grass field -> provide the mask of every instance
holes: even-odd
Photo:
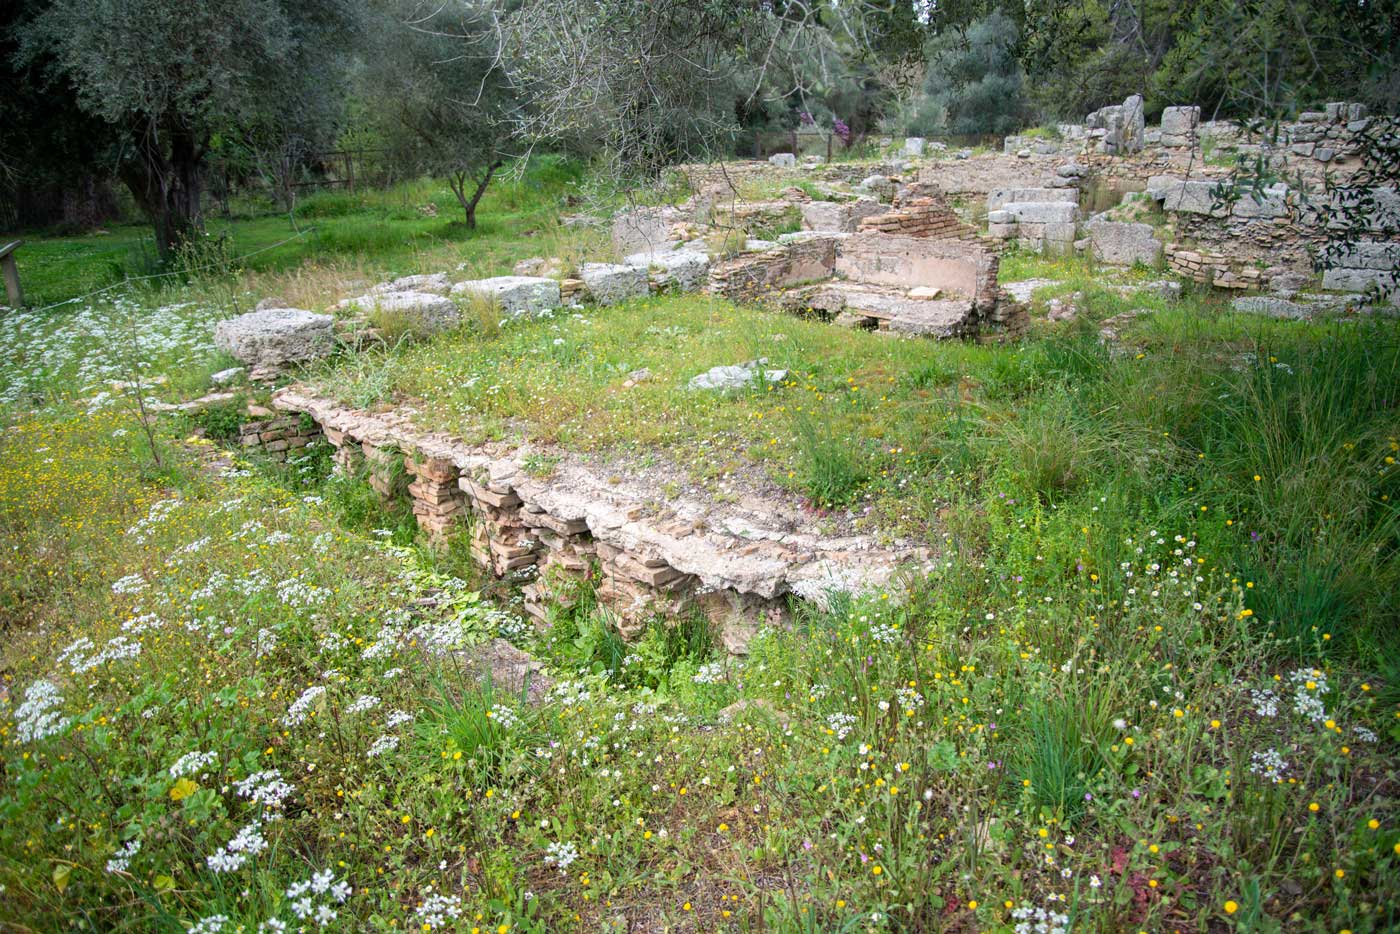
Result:
[[[301,199],[292,215],[253,211],[253,206],[236,204],[229,218],[215,214],[207,218],[205,241],[189,249],[155,285],[178,289],[191,277],[184,269],[212,265],[218,275],[246,271],[268,274],[285,273],[305,265],[349,264],[364,274],[378,278],[452,266],[464,261],[495,266],[521,251],[521,244],[532,238],[556,239],[556,219],[566,194],[581,177],[581,167],[556,159],[539,159],[524,170],[499,177],[482,200],[477,230],[466,229],[454,197],[446,185],[425,182],[402,185],[386,191],[323,191]],[[135,277],[162,275],[149,224],[134,222],[79,236],[44,236],[41,231],[22,235],[26,242],[17,257],[28,304],[35,306],[52,304]]]
[[[1400,737],[1397,482],[1400,327],[1393,319],[1298,323],[1235,315],[1214,295],[1189,292],[1174,305],[1108,287],[1149,277],[1012,254],[1003,277],[1059,279],[1037,299],[1081,291],[1079,321],[1036,325],[1027,340],[1004,346],[893,340],[693,296],[660,298],[342,357],[302,375],[360,405],[413,397],[434,425],[470,437],[531,436],[577,450],[642,452],[688,464],[701,480],[732,470],[758,470],[810,503],[937,546],[937,566],[903,590],[795,607],[791,628],[766,631],[745,659],[728,658],[697,620],[662,620],[625,645],[587,592],[539,631],[521,621],[518,596],[476,575],[461,540],[437,549],[418,539],[404,503],[382,503],[358,477],[333,475],[324,448],[283,467],[222,449],[238,412],[142,419],[137,397],[174,401],[203,393],[222,360],[208,343],[211,323],[275,288],[328,303],[349,279],[456,267],[487,273],[578,243],[549,226],[562,190],[489,202],[481,234],[410,249],[407,230],[442,230],[445,218],[386,220],[397,192],[336,216],[345,250],[308,240],[284,260],[0,321],[0,620],[0,924],[19,930],[220,931],[1230,931],[1383,932],[1400,926],[1400,830],[1395,753]],[[497,634],[540,656],[556,684],[541,705],[474,681],[457,653]],[[707,367],[757,357],[792,371],[788,382],[733,396],[696,395],[684,383]],[[1098,340],[1102,321],[1140,307],[1114,344]],[[86,248],[81,238],[36,245],[66,263]],[[52,273],[51,296],[76,295],[80,274]]]

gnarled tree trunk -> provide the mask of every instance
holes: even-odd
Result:
[[[124,163],[120,174],[137,203],[153,223],[158,252],[163,259],[202,228],[202,207],[204,144],[187,132],[177,130],[162,134],[159,129],[151,128],[136,141],[136,156]]]

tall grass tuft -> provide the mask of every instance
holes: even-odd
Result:
[[[801,468],[801,482],[811,500],[818,505],[828,507],[845,506],[854,501],[869,478],[869,473],[857,443],[851,437],[841,434],[830,420],[818,419],[803,411],[794,417],[794,426],[798,442],[798,457]]]

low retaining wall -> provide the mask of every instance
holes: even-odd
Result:
[[[493,443],[473,445],[416,427],[404,412],[366,413],[295,388],[278,392],[273,404],[293,421],[309,416],[335,447],[335,462],[348,472],[365,469],[374,488],[384,497],[408,495],[421,528],[437,540],[458,528],[471,528],[471,555],[494,575],[522,581],[527,612],[543,619],[549,603],[568,603],[581,580],[594,583],[599,598],[615,615],[624,638],[638,636],[651,619],[697,609],[708,614],[728,651],[742,653],[759,627],[784,621],[789,596],[821,600],[831,589],[856,590],[887,585],[904,561],[928,558],[924,549],[887,550],[865,537],[823,538],[800,527],[762,528],[773,515],[736,513],[736,508],[672,499],[663,507],[566,457],[547,478],[525,471],[528,449]]]

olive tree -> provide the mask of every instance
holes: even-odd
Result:
[[[510,156],[511,131],[523,103],[502,61],[501,34],[494,5],[466,0],[384,0],[376,10],[374,27],[360,82],[361,96],[371,120],[392,160],[405,171],[445,177],[461,207],[467,228],[476,227],[476,209],[492,178]]]
[[[51,0],[22,30],[22,57],[47,60],[53,78],[74,88],[79,106],[115,128],[123,142],[117,171],[153,224],[158,248],[164,256],[201,228],[205,168],[214,141],[252,127],[275,125],[300,113],[332,111],[343,98],[343,50],[357,43],[362,13],[355,0]]]

